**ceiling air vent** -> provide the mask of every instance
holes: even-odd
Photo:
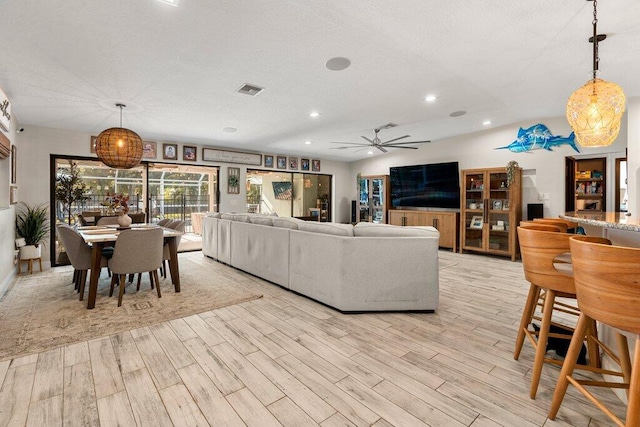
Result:
[[[264,88],[255,85],[249,84],[245,84],[237,90],[237,92],[251,96],[255,96],[264,90]]]

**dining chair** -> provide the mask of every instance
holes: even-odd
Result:
[[[161,298],[161,294],[157,272],[157,270],[162,265],[163,249],[163,230],[160,228],[149,228],[147,229],[127,230],[120,232],[116,240],[115,249],[113,255],[108,264],[114,276],[111,282],[110,297],[113,293],[116,277],[119,284],[119,289],[118,306],[121,306],[123,296],[127,282],[126,276],[138,273],[149,272],[152,278],[151,283],[152,290],[155,282],[158,298]]]
[[[96,225],[104,226],[107,225],[118,225],[118,216],[102,216],[97,220]]]
[[[85,226],[88,225],[95,225],[96,219],[96,218],[100,216],[101,212],[99,211],[82,211],[78,216],[81,225]]]
[[[168,243],[165,243],[163,249],[163,258],[161,272],[163,278],[167,278],[166,267],[166,261],[170,260],[171,256]],[[185,226],[186,225],[185,221],[178,220],[174,220],[166,225],[167,228],[171,228],[184,234]],[[181,240],[181,236],[176,237],[176,245],[179,246]]]
[[[621,247],[591,242],[583,236],[575,236],[570,241],[575,286],[578,306],[581,311],[568,352],[565,358],[555,390],[548,419],[554,420],[570,383],[609,417],[617,426],[640,426],[640,312],[640,288],[638,280],[640,276],[640,248]],[[601,348],[621,367],[621,372],[599,370],[598,372],[623,378],[623,382],[583,380],[573,375],[580,343],[590,332],[587,326],[594,320],[616,328],[617,355],[607,346],[600,344]],[[588,391],[585,386],[625,388],[627,392],[628,403],[625,423],[621,420],[606,407],[605,403]],[[632,364],[629,352],[627,336],[619,331],[624,331],[635,335],[635,348]]]
[[[79,233],[75,229],[64,223],[57,224],[58,234],[65,248],[68,257],[75,270],[74,277],[79,293],[79,300],[83,300],[84,291],[86,282],[87,272],[91,267],[92,261],[92,248],[87,244]],[[108,263],[108,259],[103,256],[101,260],[101,267],[107,267]]]
[[[549,338],[570,340],[573,333],[573,327],[551,319],[554,312],[561,312],[568,315],[579,316],[580,310],[573,304],[557,300],[557,298],[576,299],[571,264],[557,259],[570,251],[569,240],[573,235],[561,232],[536,229],[535,225],[530,226],[524,225],[517,228],[524,273],[526,280],[530,282],[529,293],[523,310],[514,352],[514,359],[518,360],[526,336],[535,348],[535,354],[530,389],[530,397],[535,400],[544,362],[561,366],[561,361],[545,357]],[[587,345],[590,366],[600,366],[596,341],[588,340]],[[539,331],[528,328],[534,318],[542,322]],[[541,317],[535,317],[535,312],[541,298],[543,299],[543,304]],[[595,337],[596,331],[595,322],[590,322],[589,328]],[[561,331],[552,333],[552,324]],[[599,238],[599,241],[606,242],[606,239]]]

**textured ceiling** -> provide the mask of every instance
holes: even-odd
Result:
[[[123,124],[150,140],[183,142],[279,154],[294,154],[349,161],[368,157],[365,149],[334,150],[330,141],[362,142],[360,134],[372,138],[374,128],[393,121],[398,127],[380,132],[382,141],[409,134],[408,140],[436,140],[483,129],[482,121],[490,118],[495,126],[563,114],[567,96],[587,81],[591,67],[591,45],[586,41],[591,33],[592,3],[581,0],[448,0],[302,0],[237,1],[181,0],[177,8],[152,0],[4,0],[0,2],[0,86],[11,100],[14,115],[22,125],[35,125],[96,133],[119,122],[116,101],[128,104]],[[600,49],[602,77],[620,84],[628,97],[640,96],[640,0],[601,0],[598,5],[599,31],[609,36]],[[349,58],[352,66],[343,71],[329,71],[323,64],[336,55]],[[267,88],[253,98],[234,92],[246,82]],[[461,109],[469,113],[453,119],[448,114]],[[435,103],[423,102],[427,94],[438,95]],[[226,126],[239,129],[234,134],[221,131]],[[309,118],[311,111],[321,111],[319,118]]]

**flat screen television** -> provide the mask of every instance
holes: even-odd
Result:
[[[429,207],[455,209],[460,209],[460,183],[458,162],[428,164],[394,167],[390,167],[391,201],[393,207]]]

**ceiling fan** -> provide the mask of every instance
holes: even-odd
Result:
[[[388,152],[387,148],[417,149],[417,147],[406,146],[412,144],[427,143],[432,142],[428,140],[420,141],[416,141],[396,142],[405,138],[410,137],[410,135],[406,135],[382,142],[378,136],[379,130],[386,129],[397,126],[395,124],[390,123],[374,129],[375,135],[373,139],[371,139],[365,136],[360,136],[368,142],[366,143],[338,142],[332,142],[330,143],[347,145],[349,146],[337,147],[331,149],[343,149],[361,147],[373,147],[378,149],[383,152]]]

